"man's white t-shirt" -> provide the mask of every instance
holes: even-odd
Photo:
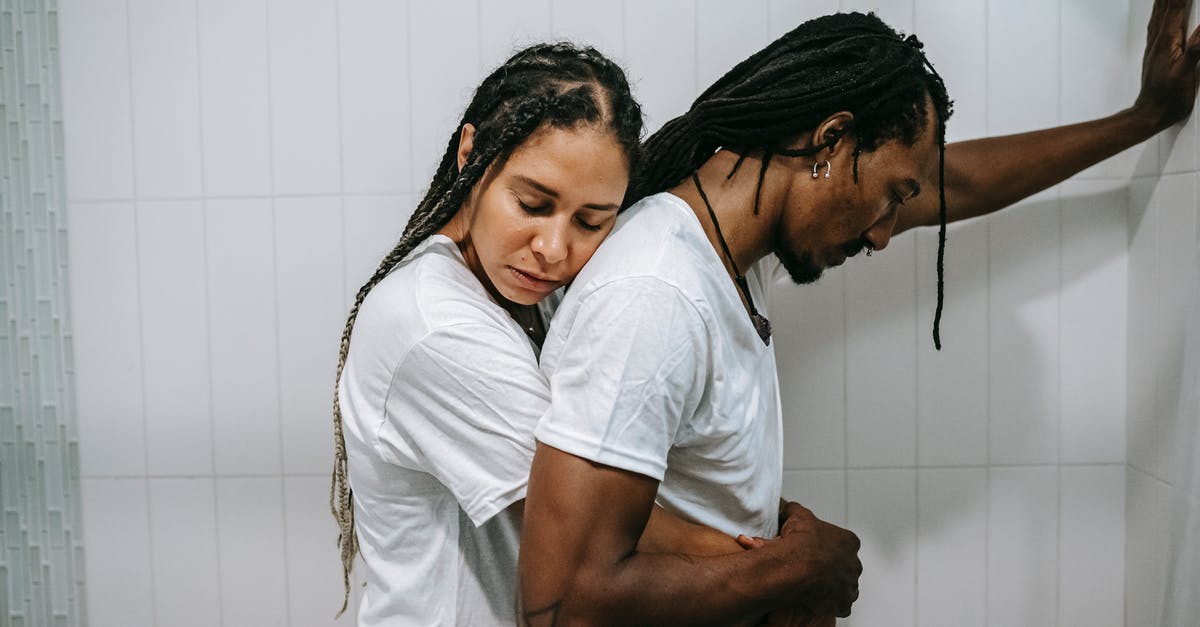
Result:
[[[782,477],[782,427],[774,351],[759,338],[734,284],[691,208],[676,196],[662,192],[639,201],[622,215],[614,230],[573,283],[559,307],[541,353],[541,366],[550,381],[552,404],[535,429],[537,440],[580,457],[661,480],[657,503],[683,517],[728,533],[767,537],[775,536]],[[773,280],[777,263],[772,257],[747,270],[746,276],[754,303],[765,312],[767,282]]]
[[[524,497],[534,448],[532,430],[548,404],[547,383],[538,367],[535,347],[506,311],[492,300],[464,262],[456,245],[443,235],[434,235],[424,242],[371,291],[360,309],[339,388],[357,531],[367,584],[359,612],[359,625],[510,625],[515,623],[515,579],[521,520],[505,508]]]

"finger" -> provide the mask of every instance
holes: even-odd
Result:
[[[1179,43],[1186,33],[1186,25],[1190,8],[1191,0],[1155,0],[1147,28],[1147,47],[1155,47],[1168,46]]]
[[[747,536],[743,534],[739,534],[736,539],[737,542],[742,548],[747,550],[761,547],[763,543]]]

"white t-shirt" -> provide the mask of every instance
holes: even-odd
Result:
[[[667,510],[730,534],[775,536],[782,477],[782,428],[774,350],[761,341],[730,277],[691,208],[675,195],[661,193],[641,200],[623,214],[613,232],[574,281],[558,309],[541,353],[541,366],[550,381],[552,404],[534,431],[539,441],[590,460],[661,480],[657,501]],[[752,298],[761,311],[767,310],[765,282],[774,279],[775,259],[769,258],[746,271]]]
[[[349,477],[355,501],[355,522],[367,583],[359,614],[359,625],[510,625],[515,623],[515,573],[521,521],[505,508],[524,497],[534,448],[532,430],[548,404],[548,384],[538,368],[535,347],[506,311],[492,300],[464,262],[456,245],[446,236],[433,235],[370,292],[359,312],[339,389],[347,448]]]

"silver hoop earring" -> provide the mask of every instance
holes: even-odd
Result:
[[[812,175],[812,178],[815,179],[819,178],[818,169],[820,165],[820,161],[814,163]],[[829,179],[831,175],[831,165],[828,160],[825,161],[826,171],[824,178]]]
[[[866,245],[865,248],[865,254],[867,257],[871,257],[874,249],[872,245]]]

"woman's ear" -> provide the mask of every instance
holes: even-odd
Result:
[[[836,152],[839,140],[850,132],[854,119],[853,113],[846,111],[842,111],[832,114],[815,128],[812,139],[812,146],[826,145],[831,157]]]
[[[473,139],[476,129],[471,123],[464,123],[461,129],[457,154],[457,167],[459,172],[461,172],[467,161],[471,153],[473,146]]]

